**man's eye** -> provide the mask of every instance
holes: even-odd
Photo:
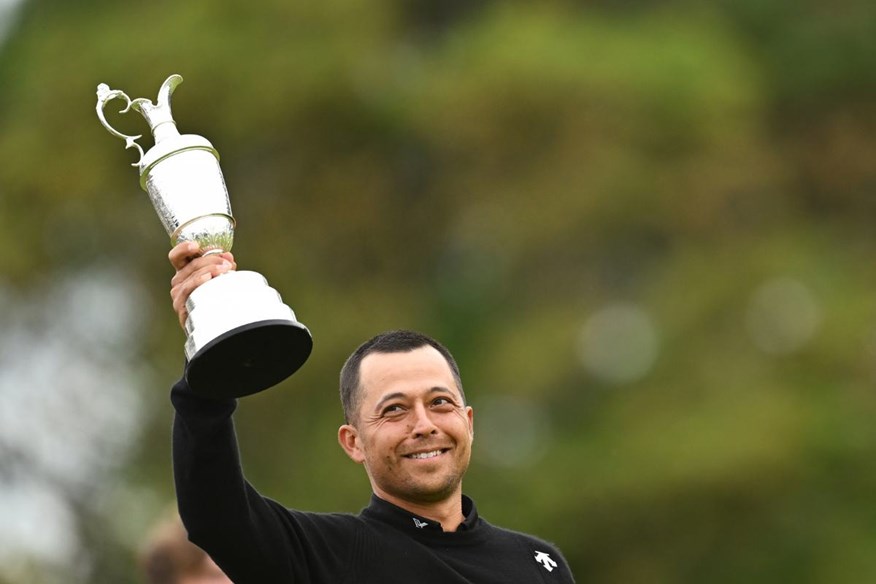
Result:
[[[395,404],[394,405],[390,405],[386,407],[382,410],[382,415],[391,415],[399,413],[403,411],[402,405]]]
[[[440,397],[433,400],[432,405],[435,406],[440,406],[453,405],[453,402],[448,398],[444,397]]]

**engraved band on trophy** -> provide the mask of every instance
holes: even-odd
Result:
[[[239,397],[267,389],[293,374],[308,358],[312,349],[312,336],[261,274],[250,271],[231,271],[214,278],[197,288],[187,300],[188,317],[185,326],[186,379],[194,392],[211,397]],[[204,254],[231,251],[235,225],[217,151],[209,141],[199,135],[180,135],[172,116],[170,104],[173,91],[183,81],[180,75],[172,75],[161,85],[156,104],[145,98],[131,99],[123,92],[102,83],[98,86],[96,111],[101,123],[113,135],[125,141],[127,148],[137,148],[141,158],[132,165],[139,168],[141,186],[147,193],[174,246],[181,241],[196,241]],[[146,153],[136,141],[143,135],[129,136],[115,130],[106,120],[103,109],[115,98],[127,103],[119,113],[124,114],[133,109],[145,117],[156,143]]]

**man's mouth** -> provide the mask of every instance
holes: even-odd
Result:
[[[432,451],[414,453],[412,454],[404,455],[405,458],[416,459],[427,459],[437,457],[450,449],[437,449]]]

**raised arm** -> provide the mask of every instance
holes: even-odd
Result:
[[[232,418],[237,402],[232,399],[211,399],[193,394],[183,378],[174,386],[171,397],[176,412],[173,431],[174,477],[180,513],[192,541],[207,551],[236,584],[295,581],[290,558],[294,556],[294,529],[289,513],[276,503],[261,497],[243,476]],[[197,244],[188,242],[174,246],[168,257],[176,272],[171,282],[171,298],[180,323],[184,327],[187,316],[186,301],[193,290],[211,279],[237,267],[231,253],[200,256]]]

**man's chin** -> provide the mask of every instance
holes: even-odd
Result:
[[[447,480],[421,481],[410,484],[406,484],[404,488],[399,490],[399,496],[406,500],[423,504],[432,504],[446,501],[461,494],[461,481],[457,478]]]

